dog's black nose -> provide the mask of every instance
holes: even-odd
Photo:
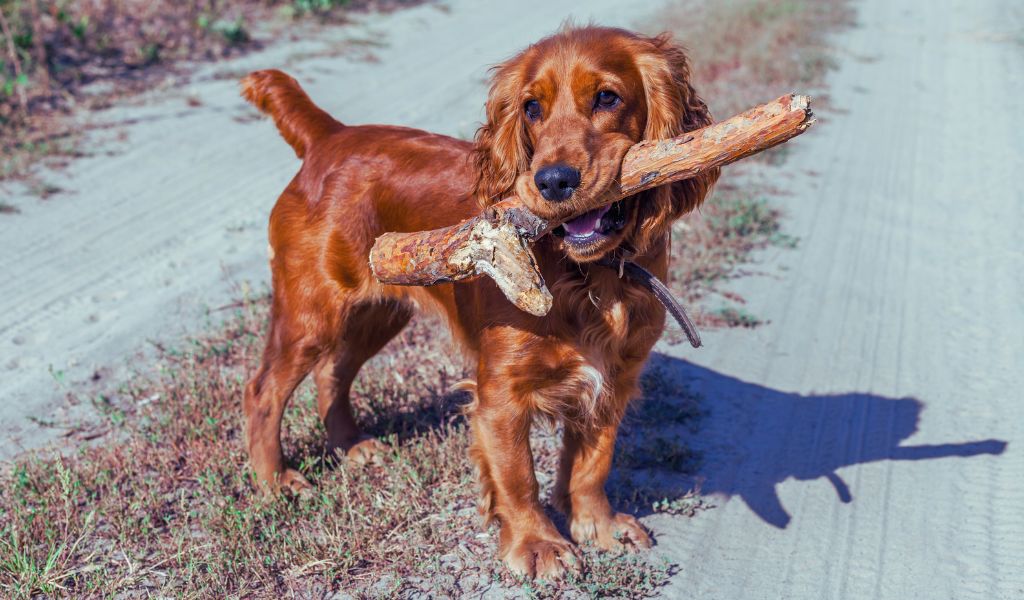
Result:
[[[556,164],[539,169],[535,175],[535,183],[542,196],[548,201],[562,201],[568,199],[579,185],[581,178],[580,172],[576,169],[564,164]]]

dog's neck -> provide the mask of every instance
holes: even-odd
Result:
[[[635,253],[628,244],[623,244],[604,256],[605,261],[580,263],[571,260],[558,248],[555,240],[548,235],[533,247],[542,273],[552,290],[556,304],[560,303],[559,290],[569,288],[583,290],[592,304],[598,299],[597,305],[606,307],[619,300],[635,294],[637,287],[622,277],[618,269],[611,269],[606,266],[608,262],[632,261],[663,280],[667,276],[668,256],[668,234],[641,254]],[[571,310],[571,305],[564,308]]]

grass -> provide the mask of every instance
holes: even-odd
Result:
[[[714,2],[689,3],[667,2],[654,20],[640,24],[639,29],[653,33],[668,31],[689,50],[696,87],[717,117],[730,116],[791,91],[810,93],[820,90],[825,75],[834,63],[824,36],[838,27],[852,23],[852,13],[847,0],[718,0]],[[752,185],[743,176],[743,164],[728,167],[701,211],[676,224],[672,242],[674,259],[669,282],[675,292],[691,306],[714,294],[740,306],[726,306],[713,310],[699,310],[695,316],[699,326],[757,326],[763,321],[742,308],[743,299],[724,290],[724,283],[745,273],[741,267],[749,262],[757,251],[771,246],[793,248],[798,240],[781,232],[782,211],[771,201],[772,192]],[[789,149],[783,146],[753,158],[773,167],[784,165]],[[673,329],[667,338],[674,343],[686,338]]]
[[[94,430],[109,433],[61,454],[39,453],[19,458],[0,477],[0,595],[98,597],[310,597],[341,593],[358,597],[463,596],[486,593],[530,597],[641,597],[653,595],[679,567],[644,556],[612,556],[587,549],[582,577],[557,585],[515,581],[494,558],[496,530],[481,528],[475,510],[475,481],[467,458],[468,434],[459,406],[465,399],[446,391],[466,374],[437,321],[419,319],[365,367],[352,391],[358,416],[369,432],[386,440],[392,452],[379,466],[354,467],[327,456],[310,383],[299,389],[284,422],[285,452],[318,488],[309,497],[264,499],[255,493],[245,466],[240,403],[245,376],[252,371],[261,347],[268,300],[243,301],[223,328],[188,342],[183,349],[162,352],[155,372],[136,375],[110,394],[89,399],[101,417]],[[667,6],[658,25],[678,28],[692,48],[701,90],[722,115],[818,80],[828,63],[818,32],[838,22],[839,1],[729,0],[696,11]],[[699,430],[704,402],[669,372],[653,364],[642,380],[643,396],[624,421],[609,492],[616,507],[634,512],[691,516],[712,506],[689,483],[703,460],[683,442],[684,434]],[[759,248],[796,243],[781,232],[780,213],[763,194],[725,179],[699,215],[680,223],[673,237],[672,287],[692,306],[715,293],[742,304],[720,289]],[[559,431],[539,428],[532,439],[543,498],[551,492]],[[726,306],[700,314],[703,325],[751,326],[760,321],[739,307]],[[324,3],[310,3],[307,10],[321,10]]]
[[[476,484],[467,458],[468,430],[459,408],[465,399],[445,392],[466,375],[438,321],[420,319],[364,368],[352,391],[359,418],[369,433],[387,440],[392,453],[380,466],[354,467],[326,455],[323,430],[316,415],[314,390],[308,382],[298,391],[285,420],[286,453],[318,489],[311,497],[264,499],[255,494],[245,465],[239,404],[245,379],[259,357],[268,302],[264,299],[243,303],[225,329],[162,355],[157,374],[130,379],[114,394],[91,399],[113,443],[82,447],[61,457],[39,455],[19,460],[9,474],[0,477],[0,540],[7,558],[0,562],[0,589],[18,598],[39,594],[96,595],[168,595],[184,590],[197,597],[314,595],[342,589],[360,596],[410,596],[418,592],[456,596],[497,588],[529,596],[638,597],[654,594],[677,567],[641,556],[617,557],[588,550],[583,576],[556,586],[511,580],[495,559],[495,530],[482,530],[475,509]],[[703,416],[702,401],[663,368],[649,367],[642,381],[643,399],[632,408],[622,428],[609,494],[618,507],[632,512],[692,515],[709,506],[688,484],[702,458],[683,443],[680,433],[696,431]],[[701,244],[682,247],[678,259],[687,264],[724,259],[716,240],[737,240],[777,233],[766,206],[723,202],[720,216],[703,220],[706,235]],[[558,431],[539,428],[532,439],[544,497],[549,495],[558,454]]]
[[[77,143],[76,127],[63,118],[74,106],[107,105],[111,96],[146,88],[149,78],[182,61],[214,60],[242,53],[292,28],[295,19],[338,20],[352,10],[389,10],[423,2],[419,0],[161,0],[127,3],[121,0],[0,0],[0,157],[0,180],[26,177],[41,158],[73,154]],[[92,95],[84,93],[88,84],[103,81],[115,83],[111,91]]]
[[[739,327],[752,328],[763,324],[762,320],[742,308],[730,307],[722,307],[710,313],[713,317],[718,319],[724,325],[728,327]]]
[[[80,134],[46,115],[27,119],[4,123],[0,120],[0,185],[9,180],[20,180],[24,185],[25,189],[35,197],[44,200],[64,190],[59,187],[32,173],[34,166],[44,162],[55,169],[67,165],[67,161],[82,155],[79,149]],[[0,213],[6,212],[0,209]]]
[[[672,238],[672,258],[668,284],[685,305],[693,309],[696,323],[704,327],[734,326],[753,327],[762,324],[762,320],[742,308],[743,298],[725,289],[728,282],[745,274],[744,266],[750,263],[755,252],[768,247],[794,248],[798,241],[784,233],[781,226],[782,211],[771,203],[764,192],[733,183],[723,175],[724,181],[718,185],[699,213],[691,214],[674,226]],[[707,298],[717,296],[737,306],[730,305],[711,310],[703,308]],[[673,328],[665,334],[668,341],[678,343],[686,339],[681,331]]]
[[[673,568],[641,557],[620,558],[588,552],[588,569],[580,579],[557,586],[520,583],[508,577],[494,559],[496,530],[481,530],[476,513],[476,485],[467,456],[468,432],[459,408],[464,399],[444,391],[466,374],[436,332],[442,329],[439,322],[420,320],[366,367],[353,391],[360,418],[370,432],[391,444],[391,455],[378,467],[354,467],[326,456],[312,388],[308,384],[299,391],[285,420],[286,453],[318,487],[311,497],[266,499],[255,494],[245,466],[239,404],[245,377],[260,351],[268,301],[263,299],[245,304],[224,330],[161,357],[159,376],[133,378],[116,395],[95,400],[118,442],[87,446],[62,457],[37,456],[18,461],[0,482],[0,588],[14,597],[36,594],[105,595],[126,593],[166,595],[181,591],[201,597],[307,595],[340,589],[367,596],[409,595],[417,590],[454,595],[483,591],[497,584],[526,593],[631,596],[655,591]],[[677,482],[700,460],[675,441],[651,436],[667,422],[691,428],[701,416],[696,397],[685,392],[668,374],[653,369],[645,377],[646,400],[631,414],[620,450],[622,480],[656,472],[659,484],[635,488],[615,484],[618,502],[650,512],[656,500],[668,506],[685,501],[689,488]],[[557,431],[540,431],[535,436],[539,468],[550,475],[557,458]],[[657,455],[644,445],[656,438]],[[552,478],[544,476],[547,494]]]
[[[716,0],[712,2],[668,2],[653,21],[641,24],[640,28],[651,32],[670,31],[687,49],[693,65],[693,74],[697,87],[717,117],[729,116],[793,90],[806,93],[818,90],[833,61],[825,36],[837,27],[852,24],[852,12],[847,0]]]

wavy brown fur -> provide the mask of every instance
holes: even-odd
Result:
[[[615,28],[569,28],[534,45],[495,69],[485,122],[474,144],[413,129],[375,125],[346,128],[315,106],[291,77],[270,70],[247,77],[243,94],[272,117],[284,137],[305,162],[272,211],[269,229],[273,291],[271,321],[262,362],[246,388],[247,444],[257,479],[275,489],[303,490],[311,484],[285,462],[280,439],[282,413],[297,384],[311,372],[318,387],[318,411],[325,424],[330,448],[362,461],[380,447],[362,434],[353,418],[348,391],[360,367],[404,327],[416,306],[441,313],[476,366],[474,400],[468,411],[473,438],[471,456],[479,470],[481,512],[501,524],[499,555],[512,570],[524,575],[557,578],[575,563],[576,547],[554,527],[540,503],[529,441],[530,428],[538,418],[564,423],[565,439],[556,488],[574,542],[592,541],[604,549],[650,546],[649,536],[632,516],[614,512],[605,493],[619,421],[636,391],[640,372],[665,323],[665,310],[646,290],[593,263],[628,246],[637,252],[632,260],[660,278],[666,277],[670,222],[700,204],[718,171],[623,202],[624,227],[582,250],[550,235],[534,246],[539,266],[555,297],[550,314],[538,318],[515,309],[488,279],[422,288],[384,286],[373,278],[366,259],[375,238],[387,231],[423,231],[451,225],[479,213],[480,205],[513,190],[538,214],[553,209],[532,184],[533,171],[559,161],[581,171],[578,194],[601,194],[615,184],[624,153],[639,140],[671,136],[709,123],[711,117],[691,86],[685,55],[665,37],[645,37]],[[527,97],[543,106],[542,118],[524,119],[522,108]],[[597,93],[614,90],[622,102],[598,109]]]

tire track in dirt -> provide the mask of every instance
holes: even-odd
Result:
[[[1024,197],[1016,180],[1024,170],[1024,147],[1016,122],[1024,107],[1024,52],[1017,41],[1024,26],[1023,10],[1008,0],[889,3],[883,0],[860,1],[857,26],[835,38],[842,64],[830,79],[831,103],[820,108],[821,128],[798,141],[782,171],[765,171],[769,182],[786,178],[787,231],[801,238],[796,251],[767,251],[758,267],[771,276],[738,280],[733,287],[768,324],[754,331],[708,331],[706,349],[665,348],[680,359],[676,367],[706,399],[710,415],[692,443],[706,453],[703,488],[720,505],[688,522],[650,516],[661,554],[681,566],[666,597],[735,598],[1024,598],[1024,412],[1022,358],[1024,354]]]

